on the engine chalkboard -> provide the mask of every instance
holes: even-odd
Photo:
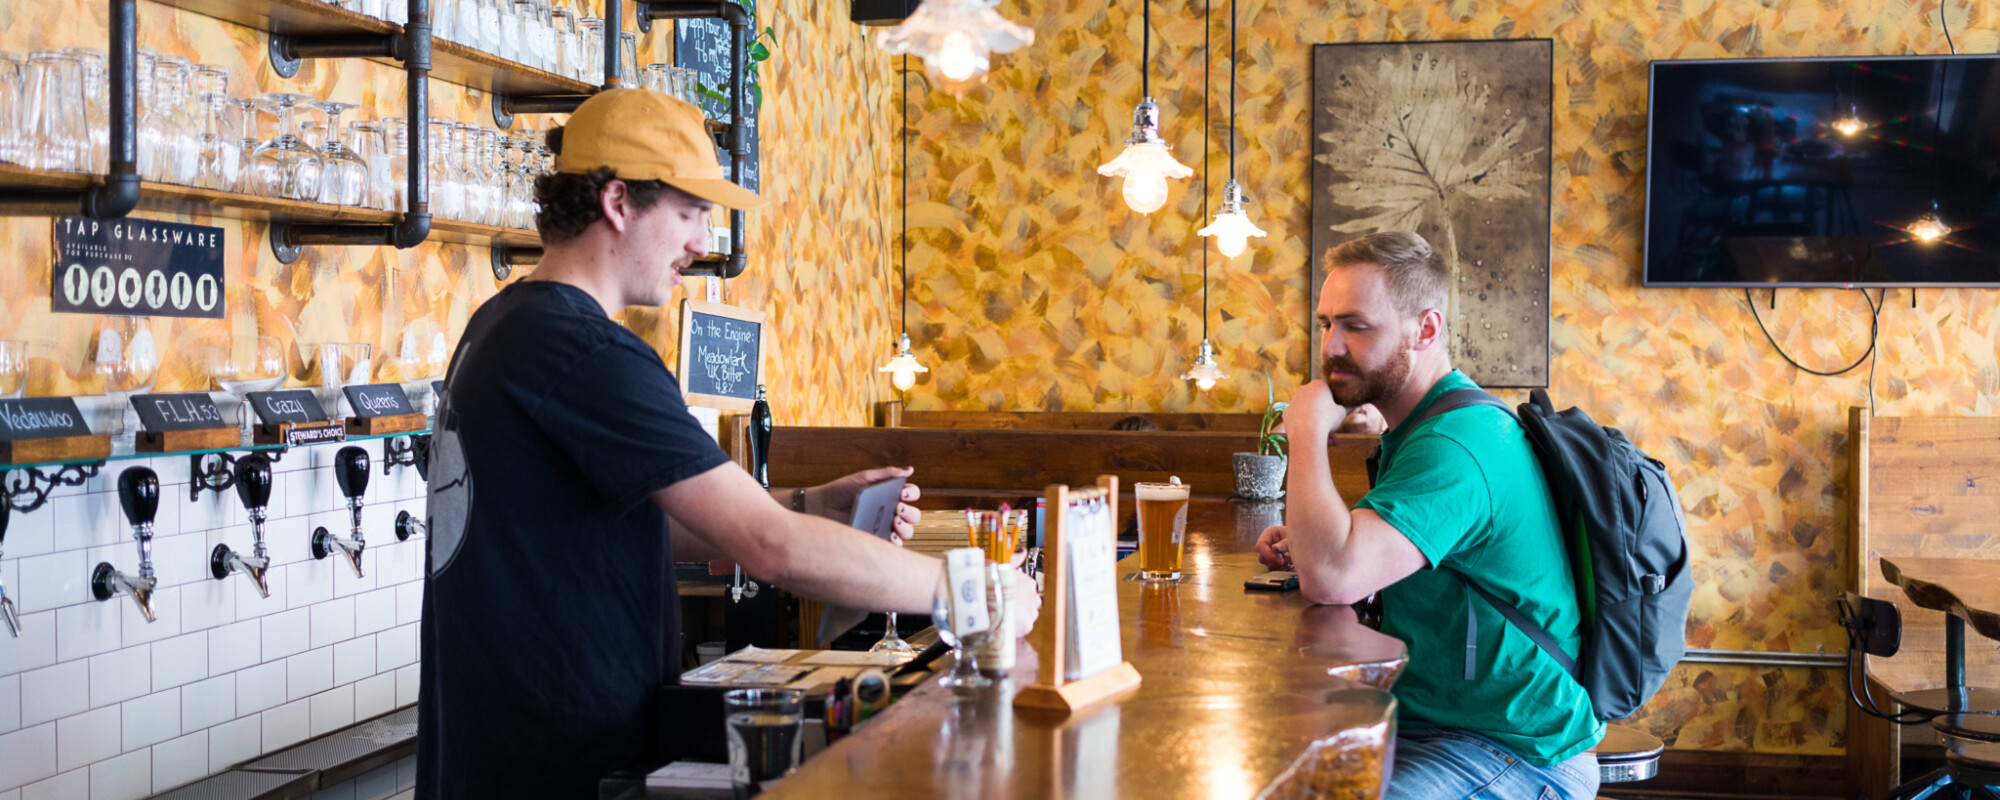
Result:
[[[757,385],[763,382],[762,360],[765,349],[765,315],[761,312],[712,303],[689,300],[682,305],[677,372],[688,405],[747,412],[754,402]]]

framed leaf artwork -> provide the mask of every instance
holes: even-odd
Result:
[[[1412,231],[1423,235],[1443,256],[1450,274],[1450,309],[1446,315],[1453,364],[1483,387],[1544,387],[1548,385],[1553,45],[1549,39],[1315,45],[1313,58],[1312,301],[1316,310],[1324,278],[1323,255],[1343,242],[1377,231]],[[1321,331],[1311,322],[1314,365],[1320,362]]]

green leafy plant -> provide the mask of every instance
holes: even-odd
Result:
[[[1275,433],[1271,430],[1281,419],[1289,403],[1275,401],[1274,387],[1269,373],[1265,372],[1267,387],[1267,409],[1263,414],[1260,427],[1258,451],[1258,455],[1287,455],[1286,451],[1287,439],[1285,433]]]
[[[745,82],[752,104],[759,109],[763,106],[763,97],[759,77],[759,66],[769,59],[777,43],[773,26],[766,25],[748,44],[745,65]],[[703,105],[711,118],[719,118],[727,113],[729,100],[726,85],[714,86],[704,83],[698,83],[698,88],[705,101]],[[737,4],[745,9],[754,22],[757,13],[755,0],[734,0]]]

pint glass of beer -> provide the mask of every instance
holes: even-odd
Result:
[[[1190,495],[1189,485],[1176,483],[1135,483],[1139,532],[1140,579],[1151,581],[1174,581],[1180,579],[1183,550],[1183,537]]]

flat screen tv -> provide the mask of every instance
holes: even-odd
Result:
[[[2000,287],[2000,55],[1963,56],[1653,61],[1651,66],[1644,283],[1649,286],[1921,287]],[[1941,227],[1917,224],[1932,213]]]

